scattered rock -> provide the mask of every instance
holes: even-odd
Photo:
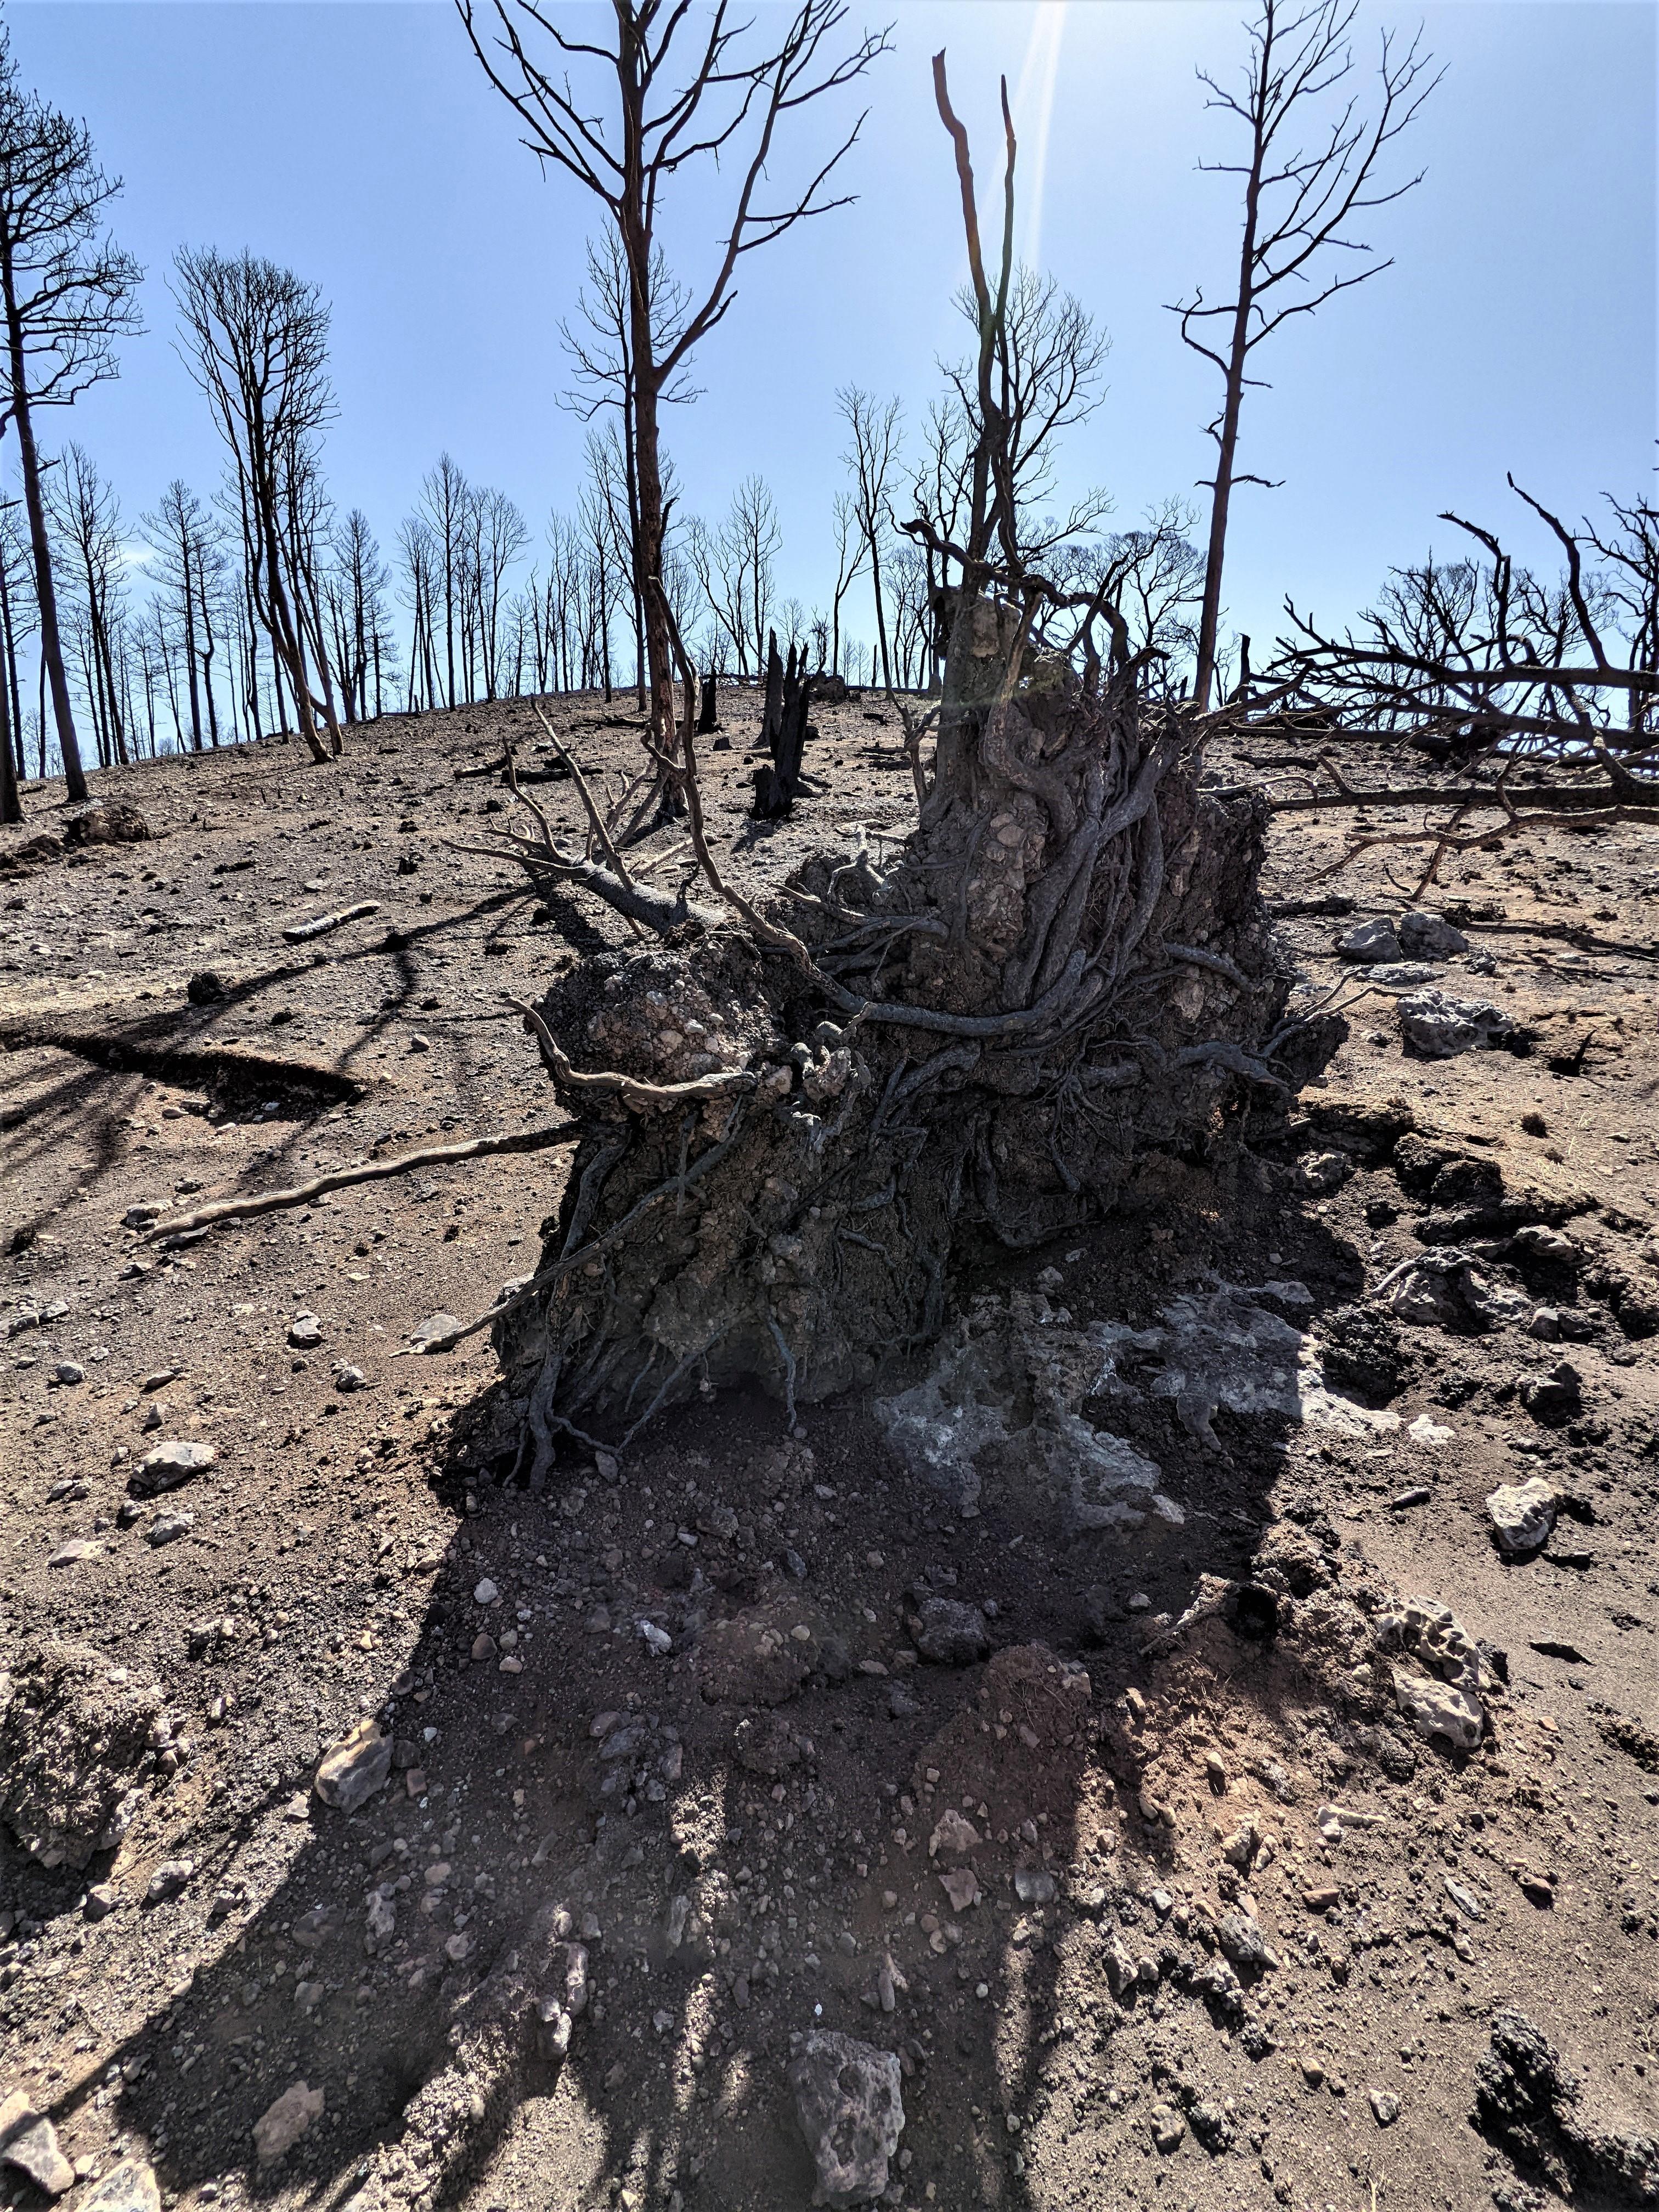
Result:
[[[98,1923],[106,1917],[119,1904],[119,1893],[114,1884],[107,1882],[93,1886],[87,1892],[83,1907],[83,1917],[89,1923]]]
[[[301,1350],[315,1349],[325,1340],[323,1327],[317,1316],[307,1311],[302,1311],[295,1315],[288,1329],[287,1342],[291,1348]]]
[[[1507,1558],[1519,1559],[1531,1557],[1543,1547],[1554,1527],[1559,1505],[1559,1492],[1541,1476],[1534,1476],[1522,1485],[1502,1485],[1488,1495],[1486,1503],[1498,1549]]]
[[[1564,1359],[1543,1375],[1524,1375],[1518,1380],[1517,1393],[1527,1411],[1541,1425],[1553,1427],[1562,1425],[1583,1407],[1582,1382],[1578,1370]]]
[[[842,2034],[818,2033],[807,2035],[787,2069],[802,2130],[817,2169],[819,2202],[838,2209],[860,2205],[880,2196],[887,2187],[889,2167],[904,2124],[899,2060],[895,2055]]]
[[[1577,2117],[1580,2083],[1537,2027],[1522,2014],[1506,2010],[1493,2017],[1490,2051],[1477,2063],[1474,2077],[1474,2124],[1521,2166],[1541,2173],[1562,2197],[1590,2191],[1611,2203],[1643,2204],[1659,2203],[1659,2140],[1632,2131],[1604,2132],[1588,2125]]]
[[[1224,2108],[1211,2100],[1199,2099],[1189,2106],[1187,2117],[1194,2137],[1211,2156],[1219,2156],[1229,2148],[1234,2138],[1234,2130]]]
[[[50,1644],[25,1651],[0,1678],[0,1814],[24,1849],[46,1867],[84,1867],[94,1850],[112,1848],[122,1839],[141,1800],[135,1780],[163,1705],[159,1690],[114,1680],[106,1656],[84,1645]]]
[[[1378,2128],[1388,2128],[1397,2120],[1401,2109],[1401,2099],[1393,2092],[1372,2087],[1368,2092],[1368,2099]]]
[[[169,1900],[181,1893],[193,1876],[196,1869],[194,1860],[182,1857],[163,1862],[155,1870],[146,1889],[145,1900],[148,1905],[154,1905]]]
[[[1425,1739],[1442,1738],[1456,1751],[1471,1752],[1478,1748],[1485,1729],[1484,1707],[1468,1692],[1437,1680],[1396,1668],[1393,1680],[1400,1711]]]
[[[428,1315],[410,1334],[409,1343],[416,1352],[430,1352],[440,1348],[464,1326],[453,1315],[440,1310]]]
[[[1455,1751],[1471,1752],[1479,1747],[1486,1729],[1486,1711],[1480,1697],[1481,1651],[1446,1606],[1419,1596],[1378,1614],[1374,1626],[1377,1644],[1382,1650],[1401,1650],[1419,1662],[1418,1670],[1397,1666],[1393,1670],[1393,1685],[1399,1710],[1426,1740],[1442,1739]]]
[[[27,2093],[20,2089],[0,2101],[0,2161],[23,2174],[45,2193],[54,2197],[65,2194],[76,2180],[75,2168],[62,2153],[52,2120],[35,2108]]]
[[[1355,926],[1341,937],[1337,946],[1340,957],[1350,962],[1368,964],[1401,960],[1403,947],[1390,918],[1379,916]]]
[[[66,818],[64,833],[67,844],[80,847],[100,844],[144,842],[152,836],[151,826],[138,808],[125,801],[101,798],[94,799]]]
[[[191,1533],[194,1524],[193,1514],[184,1509],[168,1509],[158,1513],[145,1533],[147,1543],[158,1548],[181,1540]]]
[[[70,1539],[58,1546],[48,1557],[46,1564],[49,1568],[60,1568],[85,1562],[100,1555],[103,1547],[96,1541],[86,1539]]]
[[[928,1850],[930,1858],[936,1856],[942,1851],[961,1855],[973,1849],[981,1842],[978,1832],[967,1818],[954,1808],[948,1808],[937,1822],[929,1841]]]
[[[1510,1042],[1516,1034],[1516,1024],[1490,1000],[1456,998],[1437,988],[1427,988],[1403,998],[1398,1003],[1400,1026],[1407,1047],[1425,1058],[1444,1058]]]
[[[1320,1319],[1318,1329],[1325,1380],[1336,1389],[1353,1392],[1368,1407],[1383,1407],[1400,1393],[1406,1379],[1407,1365],[1399,1328],[1393,1316],[1373,1305],[1351,1304],[1335,1309]]]
[[[144,2160],[124,2160],[95,2183],[89,2193],[80,2198],[76,2212],[161,2212],[161,2196],[153,2168]]]
[[[324,1755],[314,1779],[315,1793],[324,1804],[349,1814],[355,1813],[385,1784],[392,1770],[392,1739],[381,1734],[374,1718],[367,1716]]]
[[[186,998],[191,1006],[204,1006],[221,1002],[228,995],[225,981],[216,971],[203,970],[192,974],[186,983]]]
[[[1532,1299],[1491,1274],[1468,1251],[1450,1246],[1415,1254],[1389,1271],[1370,1293],[1400,1319],[1415,1326],[1439,1324],[1468,1333],[1484,1333],[1507,1324],[1522,1325],[1532,1311]]]
[[[1468,949],[1468,939],[1439,913],[1414,909],[1402,915],[1395,930],[1401,951],[1411,959],[1442,959],[1466,952]]]
[[[935,1596],[927,1598],[919,1606],[919,1626],[913,1630],[915,1645],[923,1659],[942,1665],[968,1666],[985,1658],[991,1646],[985,1616],[978,1606]]]
[[[324,2110],[325,2100],[322,2088],[311,2089],[303,2080],[295,2081],[277,2098],[254,2124],[252,2133],[256,2153],[260,2165],[271,2164],[284,2156],[303,2137]]]
[[[969,1865],[947,1870],[938,1877],[955,1912],[960,1912],[979,1904],[981,1893],[976,1874]]]
[[[142,1498],[177,1489],[214,1467],[218,1455],[213,1446],[193,1440],[168,1440],[154,1446],[137,1462],[128,1479],[127,1487],[131,1496]]]
[[[1182,2115],[1174,2106],[1160,2103],[1153,2106],[1149,2115],[1149,2122],[1155,2147],[1160,2153],[1169,2154],[1178,2148],[1185,2136],[1186,2124]]]
[[[1341,1188],[1353,1173],[1353,1162],[1340,1152],[1322,1152],[1305,1154],[1298,1160],[1295,1172],[1296,1188],[1307,1195],[1327,1195]]]
[[[1278,1962],[1254,1916],[1239,1909],[1223,1915],[1216,1923],[1216,1940],[1224,1956],[1236,1969],[1259,1972],[1276,1966]]]

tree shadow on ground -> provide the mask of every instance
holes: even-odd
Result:
[[[1111,2076],[1111,2037],[1180,1987],[1233,2038],[1254,2016],[1252,1984],[1155,1899],[1194,1880],[1182,1845],[1209,1817],[1212,1785],[1192,1746],[1148,1741],[1147,1701],[1231,1729],[1272,1745],[1310,1692],[1300,1660],[1218,1614],[1199,1625],[1211,1658],[1185,1678],[1182,1619],[1216,1578],[1248,1579],[1285,1462],[1284,1420],[1222,1420],[1216,1449],[1183,1431],[1168,1400],[1133,1407],[1139,1443],[1156,1443],[1185,1523],[1067,1537],[1033,1482],[991,1485],[974,1519],[896,1463],[866,1402],[811,1408],[808,1440],[784,1436],[775,1404],[735,1392],[666,1415],[617,1475],[575,1462],[538,1498],[504,1480],[521,1414],[496,1384],[468,1408],[431,1480],[459,1517],[405,1662],[377,1704],[397,1747],[388,1783],[350,1815],[307,1796],[315,1758],[293,1745],[274,1783],[229,1794],[230,1816],[204,1820],[191,1890],[140,1912],[158,1994],[145,2026],[59,2103],[59,2120],[121,2073],[121,2118],[157,2145],[166,2186],[185,2193],[208,2181],[319,2203],[452,2203],[478,2186],[504,2203],[515,2174],[560,2204],[634,2203],[760,2212],[810,2202],[813,2180],[785,2079],[792,2035],[830,2027],[901,2052],[916,2171],[948,2205],[1049,2206],[1067,2199],[1013,2130],[1054,2105],[1061,2062],[1091,2075],[1079,2112]],[[989,1662],[900,1665],[925,1595],[989,1603]],[[1142,1320],[1176,1283],[1144,1223],[1114,1223],[1104,1274],[1126,1318]],[[299,2081],[324,2091],[325,2112],[288,2155],[263,2167],[251,2156],[254,2123]],[[1309,1220],[1296,1259],[1340,1297],[1353,1257]],[[284,1689],[272,1665],[222,1658],[215,1681],[245,1704]],[[572,1943],[586,1951],[586,1994],[561,2064],[557,2008],[571,1996]],[[977,1902],[951,1898],[939,1875],[971,1872]],[[1251,1277],[1212,1236],[1208,1257],[1237,1280]],[[148,1868],[116,1872],[131,1900]],[[222,1892],[199,1936],[201,1892]],[[643,1623],[672,1639],[659,1656]]]

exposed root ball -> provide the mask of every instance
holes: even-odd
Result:
[[[800,933],[807,963],[737,927],[686,925],[660,946],[598,957],[558,982],[540,1006],[545,1060],[565,1098],[588,1122],[558,1215],[544,1225],[541,1267],[495,1325],[499,1353],[528,1404],[538,1474],[563,1432],[615,1442],[698,1383],[759,1380],[790,1407],[872,1380],[885,1361],[941,1329],[952,1284],[988,1237],[1015,1248],[1042,1242],[1113,1207],[1147,1151],[1174,1152],[1224,1177],[1249,1113],[1281,1111],[1296,1077],[1327,1057],[1333,1039],[1285,1024],[1289,975],[1276,954],[1256,888],[1262,817],[1249,797],[1203,791],[1194,764],[1121,722],[1103,733],[1103,708],[1072,697],[1049,735],[1012,703],[981,767],[971,810],[931,802],[911,852],[884,873],[867,850],[816,856],[768,918]]]

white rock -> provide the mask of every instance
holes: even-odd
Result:
[[[1396,1699],[1401,1712],[1426,1739],[1442,1738],[1457,1750],[1472,1752],[1479,1747],[1485,1729],[1485,1709],[1470,1692],[1439,1680],[1396,1668],[1394,1676]]]
[[[217,1455],[215,1447],[196,1440],[167,1440],[154,1446],[143,1455],[129,1478],[128,1488],[134,1496],[145,1497],[178,1488],[214,1467]]]
[[[1506,1556],[1516,1559],[1528,1557],[1543,1547],[1553,1528],[1559,1504],[1559,1492],[1540,1476],[1534,1476],[1522,1485],[1502,1485],[1487,1496],[1486,1506],[1498,1546]]]
[[[936,1825],[929,1842],[929,1857],[937,1856],[941,1850],[960,1854],[974,1849],[980,1842],[977,1830],[961,1813],[951,1808],[943,1814]]]

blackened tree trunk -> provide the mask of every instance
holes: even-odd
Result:
[[[79,749],[64,658],[43,489],[28,395],[23,324],[18,308],[9,249],[0,235],[0,272],[10,361],[14,419],[17,431],[27,514],[33,562],[42,665],[49,689],[68,796],[71,801],[84,801],[89,794]]]

